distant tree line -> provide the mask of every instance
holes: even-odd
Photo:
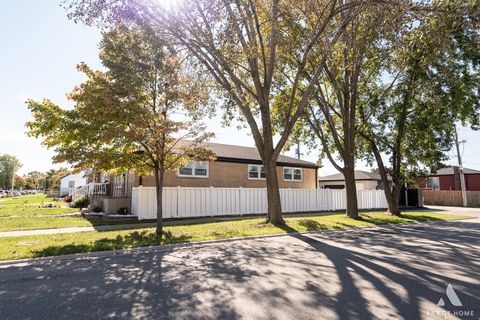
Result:
[[[22,176],[18,175],[17,173],[22,166],[21,162],[13,155],[3,154],[0,157],[0,189],[9,190],[12,188],[12,179],[15,179],[13,185],[15,189],[29,189],[58,190],[60,186],[60,178],[70,172],[67,168],[52,169],[46,172],[32,171]]]

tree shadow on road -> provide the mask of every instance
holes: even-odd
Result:
[[[454,311],[474,309],[477,314],[480,303],[480,287],[475,282],[479,274],[480,257],[476,254],[480,244],[479,223],[442,224],[415,226],[391,226],[366,232],[366,230],[352,230],[339,233],[335,237],[340,243],[347,239],[347,247],[332,245],[330,239],[314,235],[291,234],[291,236],[306,244],[319,253],[326,256],[333,264],[342,289],[335,296],[335,309],[340,319],[371,319],[380,317],[374,312],[385,311],[388,318],[418,319],[426,317],[428,311],[439,312],[438,309],[422,310],[421,304],[429,301],[434,309],[439,298],[445,295],[445,290],[448,284],[454,285],[463,303],[463,307],[445,306],[446,310]],[[367,253],[370,251],[377,251],[380,255]],[[382,250],[378,252],[378,246],[382,246]],[[430,221],[429,216],[423,221]],[[465,281],[468,277],[473,281]],[[417,239],[421,245],[416,244]],[[468,229],[462,228],[468,225]],[[446,262],[451,263],[447,267]]]

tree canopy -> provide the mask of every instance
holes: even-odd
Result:
[[[44,138],[43,144],[55,150],[54,160],[58,162],[68,161],[78,170],[87,168],[115,172],[122,172],[132,169],[141,174],[154,174],[157,182],[157,209],[159,220],[157,234],[162,235],[162,204],[163,174],[168,170],[175,170],[180,166],[191,160],[207,160],[212,158],[212,154],[201,146],[202,142],[211,137],[203,123],[199,121],[202,115],[209,112],[209,96],[208,87],[202,79],[196,77],[197,73],[188,71],[196,66],[181,64],[180,55],[161,34],[150,28],[141,29],[124,26],[120,26],[104,33],[100,48],[100,58],[107,71],[93,70],[83,63],[77,68],[87,76],[87,81],[76,87],[67,97],[76,103],[73,110],[64,109],[47,100],[39,102],[31,100],[27,102],[33,116],[34,120],[27,123],[30,135]],[[179,143],[187,139],[189,143]]]
[[[475,6],[473,2],[463,1],[437,2],[437,10],[417,15],[413,25],[406,29],[399,39],[402,45],[393,50],[386,69],[375,76],[366,88],[360,108],[361,117],[358,125],[364,142],[364,154],[367,159],[376,161],[384,184],[390,212],[397,214],[399,193],[406,180],[410,177],[416,177],[422,170],[435,171],[448,157],[447,153],[452,147],[454,132],[457,121],[470,124],[474,129],[478,128],[480,101],[480,80],[478,15],[473,14]],[[392,182],[390,186],[386,175],[391,174]],[[385,155],[389,160],[384,161]]]
[[[21,161],[14,156],[7,154],[0,154],[0,188],[5,189],[12,189],[12,180],[15,174],[22,166]]]

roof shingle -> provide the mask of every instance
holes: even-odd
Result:
[[[224,161],[228,162],[228,160],[235,161],[257,162],[261,162],[261,159],[257,149],[253,147],[248,147],[242,146],[208,142],[203,142],[201,145],[212,152],[216,155],[218,161]],[[293,165],[303,167],[319,168],[317,164],[308,161],[301,160],[291,157],[283,155],[280,155],[278,159],[277,164],[284,165]],[[180,141],[180,144],[185,144],[191,141]]]
[[[382,179],[381,178],[380,174],[366,171],[356,170],[355,171],[355,180],[376,180],[380,181]],[[322,177],[319,177],[319,181],[344,181],[345,179],[343,174],[342,173],[338,173],[336,174],[330,175]],[[391,177],[389,175],[388,180],[391,181]]]
[[[436,173],[432,173],[429,175],[453,175],[454,173],[454,167],[452,166],[448,167],[447,167],[439,169]],[[463,168],[464,172],[464,174],[480,174],[480,171],[478,170],[467,168]]]

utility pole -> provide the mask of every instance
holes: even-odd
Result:
[[[462,203],[465,208],[468,204],[467,201],[467,197],[465,180],[463,167],[462,160],[460,152],[460,144],[466,142],[466,140],[459,141],[456,126],[454,131],[455,135],[455,142],[458,161],[459,169],[460,180],[462,196]]]
[[[301,155],[300,148],[300,142],[301,141],[297,140],[297,147],[295,151],[297,156],[297,159],[300,160],[302,153]]]
[[[15,167],[13,164],[12,169],[12,178],[11,189],[12,195],[14,191],[14,187],[15,173]]]

